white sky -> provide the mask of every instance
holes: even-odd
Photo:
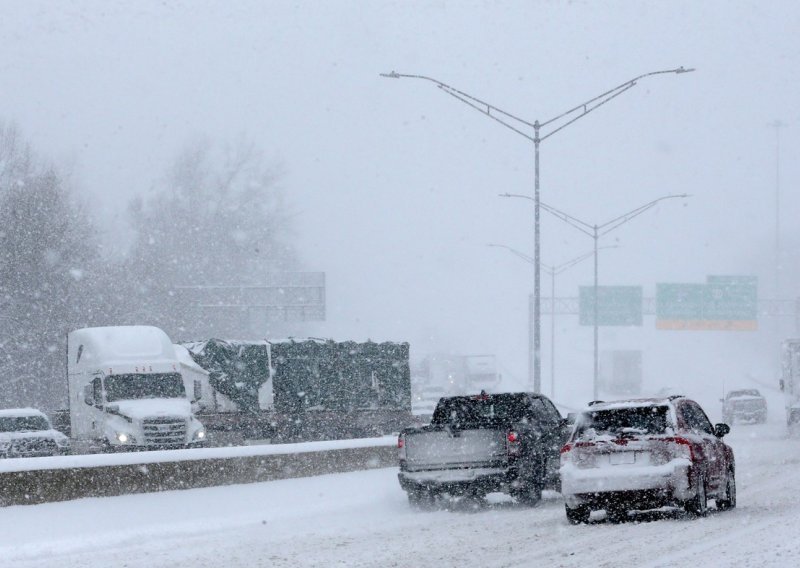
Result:
[[[416,354],[445,349],[463,353],[497,353],[511,386],[527,377],[526,295],[532,290],[532,268],[505,251],[484,246],[498,242],[532,254],[532,209],[527,201],[499,199],[498,192],[533,192],[533,144],[421,81],[382,79],[379,72],[426,74],[525,118],[545,120],[641,73],[682,66],[698,68],[694,74],[655,76],[541,144],[542,200],[587,221],[600,223],[663,195],[686,192],[693,198],[664,202],[601,242],[622,247],[601,252],[600,284],[641,284],[651,297],[657,282],[702,282],[708,274],[759,274],[763,296],[774,297],[776,153],[774,119],[787,123],[781,134],[781,222],[786,266],[794,259],[794,218],[800,204],[796,193],[800,87],[800,6],[793,2],[319,2],[56,2],[0,0],[0,118],[15,121],[39,151],[75,168],[77,182],[95,202],[110,242],[126,218],[123,202],[151,187],[184,144],[200,136],[225,143],[247,135],[287,172],[280,182],[294,211],[300,250],[307,268],[327,272],[329,321],[309,327],[309,333],[344,339],[405,340]],[[654,386],[695,379],[717,388],[723,377],[734,383],[750,371],[772,382],[777,337],[794,329],[788,321],[778,333],[769,321],[761,333],[655,332],[652,316],[643,329],[603,330],[601,348],[645,348],[646,379]],[[585,398],[591,391],[591,332],[566,316],[558,320],[558,380]],[[556,219],[542,217],[542,261],[557,265],[591,249],[592,241]],[[584,262],[559,278],[557,296],[577,296],[577,286],[591,284],[591,262]],[[784,266],[781,296],[795,297],[796,274]],[[543,374],[549,383],[549,320],[543,320]],[[543,277],[543,295],[549,295],[549,278]]]

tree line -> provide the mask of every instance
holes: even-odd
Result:
[[[15,125],[0,122],[0,407],[35,406],[47,409],[62,408],[66,405],[66,333],[85,326],[150,324],[162,327],[174,339],[201,339],[214,322],[189,312],[186,303],[174,301],[176,290],[182,286],[215,285],[229,286],[258,285],[268,272],[298,269],[289,216],[279,183],[280,172],[266,164],[255,146],[242,141],[224,149],[200,142],[185,148],[147,194],[140,195],[127,204],[133,227],[118,227],[121,235],[133,230],[133,237],[125,254],[108,257],[101,229],[91,208],[69,176],[36,152]]]

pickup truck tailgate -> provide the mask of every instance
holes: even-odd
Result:
[[[405,442],[407,471],[415,471],[454,468],[472,466],[497,467],[507,464],[507,454],[504,431],[495,429],[473,429],[457,430],[444,429],[440,430],[407,433]]]

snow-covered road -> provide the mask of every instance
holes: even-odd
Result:
[[[676,516],[644,516],[623,524],[598,522],[585,526],[568,526],[558,494],[547,492],[541,505],[533,509],[521,507],[508,500],[496,499],[478,510],[462,507],[432,512],[411,511],[397,483],[395,468],[246,485],[97,499],[0,509],[0,567],[123,567],[134,568],[350,566],[632,566],[800,566],[800,439],[787,439],[782,423],[764,425],[736,427],[728,439],[737,454],[739,501],[738,509],[694,520]]]

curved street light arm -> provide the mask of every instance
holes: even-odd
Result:
[[[522,259],[531,264],[535,263],[534,259],[528,255],[512,247],[506,245],[490,243],[486,245],[490,247],[503,248],[509,251],[516,256]]]
[[[540,202],[540,207],[570,225],[587,235],[594,238],[596,227],[553,207],[543,202]]]
[[[617,86],[550,119],[540,123],[538,127],[543,127],[583,109],[583,112],[544,136],[541,137],[541,141],[547,138],[608,102],[636,85],[639,80],[653,75],[673,73],[679,74],[696,71],[694,68],[686,69],[682,67],[675,69],[650,72],[638,76]]]
[[[573,259],[555,267],[555,274],[558,275],[581,262],[590,258],[594,256],[594,250],[585,253]],[[598,250],[613,248],[620,248],[616,245],[606,245],[608,246],[599,247]]]
[[[412,78],[430,81],[443,91],[478,111],[528,139],[534,141],[533,137],[516,127],[499,118],[496,114],[499,114],[525,125],[533,128],[535,125],[523,119],[493,105],[431,77],[413,74],[401,74],[393,71],[390,73],[381,73],[380,76],[390,78]]]
[[[550,206],[545,203],[540,201],[539,206],[548,212],[587,234],[593,237],[593,232],[586,231],[586,228],[594,230],[594,226],[568,214],[554,207]],[[506,193],[497,195],[504,197],[523,198],[535,202],[535,199],[530,196],[522,194],[514,194]]]
[[[598,226],[598,229],[604,229],[598,234],[601,236],[606,234],[650,209],[660,202],[669,199],[690,197],[688,194],[681,194],[677,195],[670,195],[659,198],[643,205],[603,224]]]

